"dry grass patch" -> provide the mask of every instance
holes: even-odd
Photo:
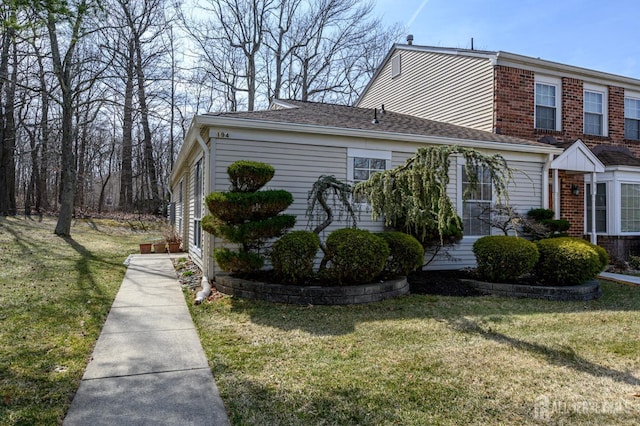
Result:
[[[137,252],[141,234],[131,232],[126,226],[100,221],[74,221],[71,240],[54,236],[55,219],[45,218],[41,221],[21,218],[0,218],[0,425],[52,425],[61,422],[79,383],[125,271],[123,263],[128,254]]]
[[[640,289],[604,282],[602,299],[589,302],[559,302],[488,297],[461,298],[414,295],[363,306],[292,306],[229,298],[192,308],[192,313],[233,424],[277,425],[486,424],[539,424],[543,422],[573,424],[636,424],[640,409],[640,363],[637,338],[640,334]]]

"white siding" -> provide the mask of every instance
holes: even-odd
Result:
[[[440,53],[400,50],[402,57],[402,73],[391,79],[391,61],[388,61],[368,90],[359,101],[357,107],[378,108],[383,104],[387,110],[474,128],[487,131],[493,131],[493,67],[488,59]]]

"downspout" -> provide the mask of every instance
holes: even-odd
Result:
[[[542,183],[542,202],[541,204],[543,208],[548,209],[549,207],[549,172],[553,158],[553,154],[548,154],[547,159],[543,166]]]
[[[591,244],[597,244],[596,219],[596,196],[597,190],[596,177],[596,173],[592,171],[591,176],[591,213],[592,211],[591,218]]]
[[[558,170],[554,168],[553,173],[553,185],[554,207],[554,219],[560,219],[560,198],[559,181]]]
[[[210,194],[210,186],[209,165],[210,157],[209,150],[199,131],[195,132],[196,139],[202,149],[204,157],[204,167],[203,171],[204,181],[204,194]],[[203,289],[196,294],[195,305],[199,304],[209,296],[211,292],[211,288],[207,274],[208,271],[203,271],[203,276],[201,282],[202,288]],[[203,244],[202,253],[208,253],[208,245],[209,238],[202,238]]]

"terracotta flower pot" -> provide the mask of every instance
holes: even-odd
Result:
[[[160,242],[162,243],[155,243],[153,244],[154,248],[154,252],[157,254],[162,253],[166,253],[166,243],[164,242]]]
[[[143,243],[139,244],[140,248],[140,253],[143,254],[150,254],[151,252],[151,248],[152,244],[150,243]]]
[[[168,245],[168,249],[169,253],[176,253],[180,251],[180,243],[178,242],[169,242]]]

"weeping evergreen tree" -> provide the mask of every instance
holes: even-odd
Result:
[[[383,216],[385,225],[415,236],[425,246],[438,240],[442,243],[444,239],[462,235],[462,223],[446,190],[449,183],[449,172],[452,156],[462,157],[464,164],[469,183],[462,198],[467,199],[478,188],[478,170],[485,168],[490,174],[497,201],[508,203],[507,185],[513,175],[501,154],[487,155],[473,149],[456,146],[433,146],[420,149],[401,166],[394,169],[374,174],[369,180],[356,184],[353,194],[365,196],[371,206],[373,221]]]

